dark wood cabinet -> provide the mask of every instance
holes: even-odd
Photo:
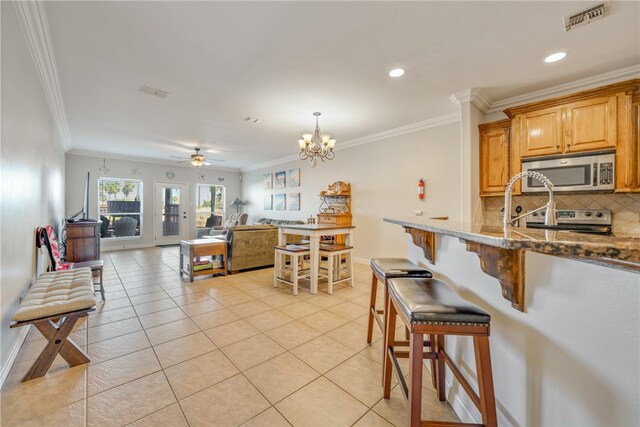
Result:
[[[66,258],[67,262],[82,262],[100,259],[100,231],[101,221],[87,221],[85,222],[79,222],[67,223],[66,252]]]

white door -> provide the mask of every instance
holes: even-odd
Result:
[[[183,184],[156,182],[155,187],[155,246],[164,245],[179,244],[181,240],[188,240],[188,186]]]

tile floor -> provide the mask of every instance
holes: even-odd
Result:
[[[406,404],[397,386],[393,389],[391,399],[383,400],[380,382],[381,368],[381,340],[377,328],[372,346],[366,344],[366,325],[371,270],[365,265],[356,265],[356,286],[338,285],[330,297],[321,283],[319,293],[313,297],[303,286],[298,296],[293,296],[289,287],[272,288],[272,269],[264,269],[189,283],[180,279],[177,272],[178,247],[106,252],[104,273],[107,301],[98,303],[97,310],[77,325],[71,337],[90,354],[91,364],[69,368],[59,355],[46,377],[22,383],[21,379],[45,345],[45,341],[36,329],[32,329],[2,390],[0,420],[2,426],[238,426],[373,426],[406,425]],[[425,382],[423,416],[444,421],[458,421],[449,404],[437,401],[429,380]]]

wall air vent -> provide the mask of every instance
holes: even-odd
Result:
[[[169,93],[165,91],[157,89],[147,86],[143,85],[142,87],[141,85],[140,91],[146,94],[154,96],[161,98],[164,98],[168,97]]]
[[[564,18],[565,31],[569,31],[577,27],[584,25],[601,18],[605,16],[606,10],[605,3],[601,3],[601,4]]]

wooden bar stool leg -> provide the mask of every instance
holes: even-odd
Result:
[[[354,266],[352,253],[350,250],[347,255],[348,274],[349,274],[350,279],[351,287],[354,287]]]
[[[334,270],[335,266],[334,265],[334,261],[335,257],[333,255],[329,255],[327,258],[328,268],[328,272],[327,276],[328,282],[328,294],[331,295],[333,291],[333,284],[335,272]]]
[[[436,366],[436,371],[437,383],[436,387],[439,401],[446,401],[445,384],[445,359],[443,353],[445,350],[445,335],[435,335],[435,351],[437,355]]]
[[[375,274],[372,274],[371,290],[370,299],[369,316],[368,320],[367,341],[370,344],[372,341],[373,332],[374,314],[376,310],[377,288],[377,278]]]
[[[497,426],[496,404],[495,400],[491,365],[489,341],[488,336],[473,336],[474,343],[478,384],[479,391],[480,409],[482,414],[483,424],[488,427],[493,427]]]
[[[293,270],[292,272],[293,278],[292,276],[293,286],[293,295],[298,295],[298,286],[299,266],[299,256],[296,255],[291,257],[296,259],[292,259],[292,266]]]
[[[410,333],[409,375],[409,390],[408,395],[409,417],[409,425],[412,427],[417,427],[421,425],[421,418],[422,380],[423,358],[423,351],[424,341],[423,334],[417,333]]]
[[[436,359],[431,358],[430,361],[431,373],[432,383],[433,387],[437,390],[438,385],[437,378],[437,374]],[[431,351],[435,351],[435,349],[436,336],[432,334],[429,335],[429,340],[431,344]]]
[[[394,345],[395,334],[394,333],[396,325],[397,311],[391,299],[387,297],[387,302],[385,308],[385,324],[386,330],[384,335],[385,339],[383,349],[383,383],[384,397],[389,399],[391,389],[392,361],[389,353],[389,349],[393,349]]]

